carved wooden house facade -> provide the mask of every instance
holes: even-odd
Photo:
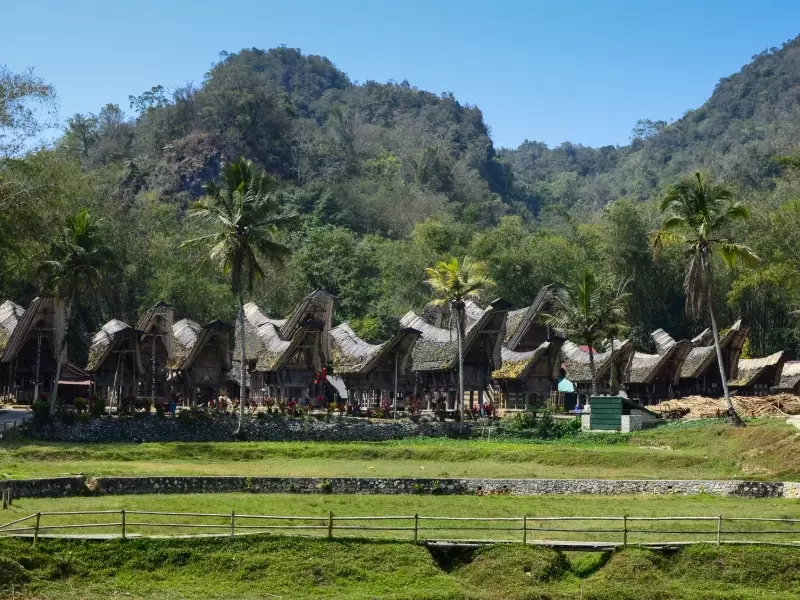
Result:
[[[189,319],[183,319],[173,324],[173,351],[168,364],[170,372],[170,387],[174,390],[179,390],[184,401],[191,406],[205,405],[211,400],[216,399],[228,383],[226,375],[232,368],[232,350],[231,346],[232,326],[220,320],[216,320],[203,326]]]

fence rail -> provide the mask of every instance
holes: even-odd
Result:
[[[351,537],[406,540],[419,543],[456,545],[511,542],[559,547],[594,548],[683,545],[696,543],[729,544],[759,544],[800,546],[800,519],[751,517],[693,516],[564,516],[466,517],[416,515],[398,516],[334,516],[333,512],[317,516],[257,515],[230,513],[189,513],[131,510],[39,512],[0,525],[0,537],[32,537],[36,544],[41,537],[78,537],[83,539],[207,537],[265,534],[301,535],[332,538]]]

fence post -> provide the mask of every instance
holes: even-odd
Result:
[[[418,531],[419,515],[415,513],[414,518],[414,533],[413,531],[414,539],[413,537],[415,545],[418,541]]]
[[[235,511],[231,511],[230,532],[230,537],[234,537],[235,535]]]
[[[2,508],[3,510],[8,509],[7,489],[2,490]]]
[[[523,515],[522,521],[523,523],[523,545],[527,545],[527,515]]]
[[[34,535],[34,540],[33,544],[35,548],[38,544],[39,530],[41,514],[40,512],[36,514],[35,528]]]
[[[720,515],[718,516],[717,525],[717,538],[716,542],[717,546],[721,545],[722,527],[722,521],[723,517]]]
[[[327,535],[328,539],[332,539],[333,535],[333,512],[329,510],[328,526]]]
[[[627,515],[623,515],[623,547],[627,547],[627,539],[628,535],[627,522]]]
[[[121,509],[121,536],[123,540],[126,539],[126,513],[125,509]]]

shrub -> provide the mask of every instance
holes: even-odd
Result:
[[[51,420],[49,401],[46,397],[40,397],[39,399],[35,400],[31,406],[32,413],[34,422],[39,423],[45,423]]]
[[[105,404],[103,400],[94,395],[89,398],[89,408],[90,414],[94,417],[101,417],[105,412]]]
[[[0,588],[9,588],[13,585],[19,585],[25,582],[29,579],[28,574],[23,566],[15,560],[5,556],[0,556]]]
[[[87,408],[88,403],[85,398],[80,397],[75,399],[75,404],[74,402],[75,409],[77,413],[82,414]]]
[[[322,493],[328,494],[332,492],[332,483],[327,479],[321,481],[316,485],[316,489]]]
[[[569,563],[562,553],[549,549],[528,547],[520,545],[495,545],[479,550],[471,563],[461,568],[460,573],[468,582],[479,586],[484,589],[533,588],[545,582],[556,580],[564,576],[569,571]]]

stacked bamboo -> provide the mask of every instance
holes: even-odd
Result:
[[[794,415],[800,414],[800,396],[788,394],[778,394],[772,395],[755,397],[733,396],[732,401],[740,416],[750,417]],[[651,408],[654,412],[664,415],[680,416],[687,420],[724,416],[727,406],[724,398],[711,398],[700,396],[689,396],[685,398],[665,401]]]

